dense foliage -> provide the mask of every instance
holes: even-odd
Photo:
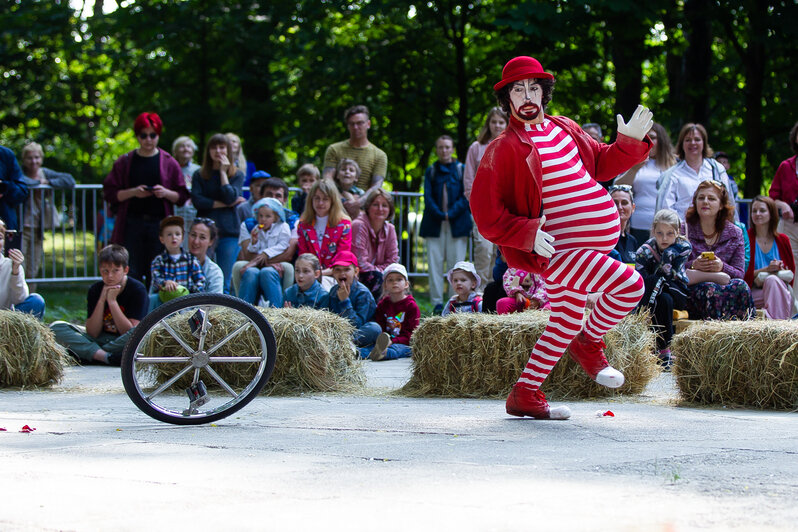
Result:
[[[301,162],[321,163],[326,145],[347,136],[341,120],[345,107],[364,102],[373,111],[372,141],[389,153],[389,180],[397,190],[418,190],[436,138],[445,131],[455,137],[461,156],[476,135],[493,100],[492,85],[500,76],[502,63],[516,54],[534,55],[558,78],[550,112],[605,125],[607,141],[613,137],[616,113],[628,114],[642,100],[675,138],[682,123],[698,120],[708,126],[711,146],[732,153],[734,174],[744,179],[747,198],[766,187],[779,161],[789,155],[787,133],[797,117],[790,59],[798,47],[798,6],[795,1],[713,0],[600,0],[577,2],[542,0],[442,0],[417,3],[396,0],[346,1],[339,0],[199,1],[136,0],[104,15],[102,0],[87,0],[78,13],[64,0],[15,0],[0,16],[3,32],[0,42],[0,99],[0,142],[18,152],[29,138],[46,145],[47,166],[74,172],[82,182],[100,182],[117,156],[136,145],[131,130],[133,118],[144,109],[158,112],[166,123],[161,145],[168,150],[174,137],[187,133],[200,143],[216,131],[239,132],[248,158],[275,175],[292,176]]]

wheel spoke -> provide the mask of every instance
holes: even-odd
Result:
[[[135,361],[139,363],[145,363],[149,364],[160,363],[186,363],[191,361],[191,357],[152,357],[146,356],[141,353],[137,353],[135,357]]]
[[[202,313],[203,319],[200,330],[199,343],[198,347],[198,351],[202,351],[204,348],[205,340],[208,328],[207,319],[208,321],[209,308],[204,308]]]
[[[189,346],[182,338],[171,326],[167,321],[163,320],[162,319],[161,324],[167,331],[188,353],[193,354],[195,350]]]
[[[167,389],[179,379],[194,367],[192,365],[188,365],[179,372],[174,376],[163,384],[152,393],[145,397],[146,400],[149,401]]]
[[[218,343],[206,353],[210,356],[223,346],[228,342],[238,335],[245,329],[251,325],[251,323],[247,322],[232,332]]]
[[[209,366],[204,367],[217,382],[221,386],[233,397],[238,397],[238,394],[228,385],[225,380]]]
[[[196,385],[198,383],[200,374],[200,370],[199,366],[194,368],[194,373],[192,383],[192,385]]]
[[[264,359],[259,356],[243,356],[239,357],[209,357],[209,363],[256,363],[260,362]]]

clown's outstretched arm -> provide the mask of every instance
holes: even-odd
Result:
[[[651,145],[650,139],[646,136],[653,124],[653,113],[646,107],[639,105],[627,123],[621,115],[617,115],[618,125],[618,134],[615,142],[609,145],[596,143],[597,150],[596,155],[596,173],[593,177],[598,181],[607,181],[619,175],[624,173],[636,164],[643,162],[647,159]]]

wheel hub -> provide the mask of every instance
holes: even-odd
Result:
[[[192,360],[192,366],[195,368],[202,368],[208,365],[209,359],[209,355],[204,351],[199,351],[193,355]]]

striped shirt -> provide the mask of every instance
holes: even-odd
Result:
[[[607,253],[614,248],[620,233],[620,222],[617,209],[610,195],[592,177],[583,166],[577,146],[572,137],[561,128],[546,118],[542,124],[526,125],[525,129],[538,152],[542,167],[542,203],[546,221],[543,230],[555,237],[554,246],[558,253],[575,249],[590,249]]]
[[[181,250],[181,255],[177,260],[173,259],[166,251],[156,256],[151,265],[152,285],[156,291],[160,289],[163,283],[169,279],[187,288],[190,293],[200,292],[204,290],[205,284],[205,276],[199,263],[197,258],[192,255]]]

